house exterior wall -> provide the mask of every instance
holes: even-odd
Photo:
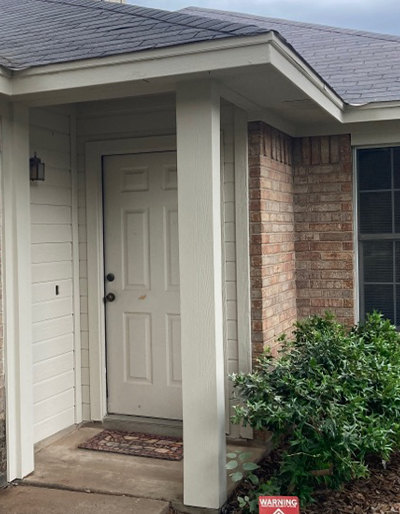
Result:
[[[355,320],[355,267],[353,217],[353,173],[351,143],[349,134],[339,136],[300,138],[294,140],[294,177],[296,241],[295,245],[297,285],[297,302],[298,314],[300,318],[313,314],[322,314],[328,310],[334,312],[340,321],[347,325],[353,324]]]
[[[46,176],[44,182],[31,182],[31,199],[32,308],[34,433],[34,442],[40,441],[75,423],[75,366],[74,345],[75,341],[74,324],[73,253],[73,235],[70,129],[70,114],[67,108],[53,108],[41,109],[37,108],[30,111],[30,142],[31,156],[35,151],[46,164]],[[59,294],[55,294],[57,285]]]
[[[268,346],[274,355],[279,347],[277,340],[282,333],[290,333],[294,320],[313,314],[322,314],[328,310],[336,314],[339,320],[348,325],[354,323],[355,305],[354,277],[355,273],[355,257],[353,245],[353,178],[350,136],[346,135],[323,137],[292,138],[261,122],[249,124],[250,220],[252,327],[253,357],[257,357]]]
[[[91,420],[90,407],[89,342],[88,322],[87,245],[86,218],[86,202],[85,145],[89,142],[96,141],[172,135],[176,135],[176,108],[174,95],[161,96],[136,99],[126,99],[82,104],[78,106],[77,115],[78,184],[80,266],[82,377],[83,420]],[[223,105],[221,111],[222,147],[222,170],[221,177],[223,189],[223,226],[225,277],[225,351],[227,372],[231,373],[239,371],[238,361],[236,259],[235,246],[236,242],[235,207],[233,106]],[[226,380],[227,394],[226,400],[227,408],[227,429],[233,437],[239,429],[230,425],[229,415],[232,411],[232,393],[230,381]]]
[[[251,282],[252,330],[253,357],[258,357],[265,347],[270,347],[274,353],[278,348],[277,339],[283,333],[289,331],[297,316],[296,297],[295,254],[294,250],[295,236],[293,176],[292,153],[292,139],[288,136],[264,123],[251,123],[249,127],[249,160],[250,228]]]
[[[2,266],[1,264],[2,260],[0,257],[0,488],[6,485],[7,479],[7,465],[6,442],[6,407],[5,403],[6,399],[5,394],[4,359],[3,310],[3,298],[2,289],[3,291],[1,276],[2,278]],[[1,256],[3,243],[0,237],[0,256]],[[0,223],[1,225],[2,209],[0,208]]]

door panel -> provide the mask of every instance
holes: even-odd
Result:
[[[175,419],[182,419],[179,280],[178,224],[176,156],[175,152],[104,157],[104,204],[105,272],[114,274],[115,278],[112,282],[106,281],[106,293],[115,293],[115,300],[106,304],[108,411],[113,413]]]

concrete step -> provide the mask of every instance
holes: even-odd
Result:
[[[37,487],[22,486],[12,486],[0,492],[0,514],[106,514],[114,513],[123,514],[169,514],[169,503],[155,500],[109,495],[67,491]]]

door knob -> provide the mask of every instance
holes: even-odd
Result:
[[[113,293],[108,293],[105,298],[106,301],[110,302],[114,302],[116,298],[115,294]]]
[[[115,280],[115,275],[112,273],[108,273],[106,277],[107,281],[112,282]]]

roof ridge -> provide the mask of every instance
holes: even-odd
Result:
[[[120,4],[97,0],[34,0],[38,2],[69,5],[76,3],[82,8],[100,10],[105,10],[142,18],[149,19],[154,19],[158,21],[165,21],[154,16],[146,15],[141,12],[143,11],[147,11],[159,13],[167,15],[175,15],[179,13],[179,11],[170,11],[162,9],[157,9],[130,4]],[[180,13],[194,19],[191,22],[187,23],[165,20],[166,23],[172,23],[183,27],[198,28],[202,31],[202,28],[192,24],[196,19],[199,20],[210,21],[210,18],[181,12]],[[225,22],[238,25],[237,29],[254,29],[254,32],[265,33],[268,31],[256,25],[249,25],[238,22]],[[207,27],[203,30],[207,30],[219,34],[232,34],[232,30],[216,29],[211,27]],[[216,19],[213,21],[223,23],[222,20]],[[134,12],[135,8],[139,10],[139,13]],[[93,5],[89,4],[93,1]]]
[[[190,6],[175,12],[179,12],[183,13],[192,11],[207,12],[210,16],[214,13],[228,15],[232,17],[251,19],[256,19],[262,21],[269,21],[277,23],[284,24],[289,26],[298,25],[312,29],[328,32],[342,34],[351,34],[360,37],[367,37],[371,39],[390,41],[400,43],[400,36],[390,34],[378,33],[348,28],[345,28],[333,26],[299,21],[280,18],[274,18],[256,14],[242,13],[234,11],[228,11],[215,9],[211,9],[193,6]]]

